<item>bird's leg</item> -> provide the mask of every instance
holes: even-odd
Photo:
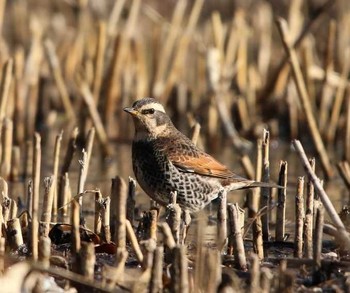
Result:
[[[188,210],[182,210],[183,229],[183,230],[181,242],[182,244],[186,244],[185,243],[187,236],[188,231],[191,221],[191,216]]]

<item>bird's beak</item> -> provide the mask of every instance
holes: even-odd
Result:
[[[136,116],[138,114],[138,110],[137,112],[134,108],[130,107],[127,107],[123,109],[124,111],[132,115],[132,116]]]

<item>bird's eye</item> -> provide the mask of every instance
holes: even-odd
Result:
[[[142,114],[146,115],[147,114],[154,114],[155,110],[152,108],[148,109],[142,110]]]

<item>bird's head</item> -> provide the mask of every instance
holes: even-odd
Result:
[[[159,102],[152,98],[144,98],[133,103],[132,107],[124,108],[124,111],[130,114],[133,118],[134,123],[135,127],[135,140],[152,139],[161,136],[167,135],[172,128],[174,127],[169,117],[166,113],[164,108]]]

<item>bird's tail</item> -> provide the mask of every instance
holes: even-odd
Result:
[[[253,181],[252,180],[250,184],[249,182],[246,186],[242,187],[242,189],[249,188],[259,187],[268,188],[275,188],[282,189],[285,187],[277,184],[264,182]]]

